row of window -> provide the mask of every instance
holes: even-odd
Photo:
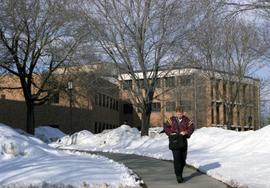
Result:
[[[185,112],[191,111],[192,107],[191,101],[187,100],[182,100],[179,102],[178,103]],[[176,106],[176,102],[174,101],[169,101],[171,102],[166,102],[165,107],[165,111],[170,112],[175,111]],[[159,102],[154,102],[152,105],[152,111],[155,112],[160,112],[161,110],[161,103]]]
[[[102,122],[95,122],[94,129],[94,133],[96,134],[97,133],[101,133],[103,130],[108,129],[112,129],[118,127],[116,125]]]
[[[95,96],[95,105],[96,105],[104,107],[118,111],[119,109],[119,104],[118,100],[115,99],[111,97],[104,94],[96,93]]]
[[[216,79],[212,85],[211,94],[212,99],[216,99],[219,100],[225,97],[229,97],[233,98],[236,97],[235,101],[236,100],[238,102],[251,102],[255,97],[256,99],[256,91],[258,90],[255,85],[241,84],[239,86],[237,82],[227,81],[223,81],[219,79]],[[237,89],[238,87],[238,91]]]
[[[188,86],[192,84],[193,80],[193,76],[191,75],[183,75],[185,76],[173,77],[168,77],[164,78],[164,81],[165,87],[175,87],[178,80],[178,85],[181,86]],[[132,80],[124,80],[123,83],[123,89],[126,90],[132,89]],[[144,88],[144,80],[142,79],[140,79],[136,81],[138,83],[136,83],[139,88]],[[158,79],[154,81],[157,83],[155,83],[157,88],[161,88],[161,80],[159,77]],[[150,83],[150,80],[149,81]]]
[[[212,102],[212,106],[211,111],[212,116],[211,122],[212,120],[212,124],[226,124],[228,120],[226,106],[225,104]],[[240,110],[244,110],[244,108],[240,108],[242,109],[238,109],[236,113],[232,113],[231,116],[232,116],[231,119],[233,120],[235,119],[234,116],[236,117],[236,122],[232,122],[235,123],[238,125],[240,125],[240,119],[243,119],[243,124],[246,125],[251,126],[253,125],[252,120],[252,116],[250,115],[245,114],[246,117],[245,118],[241,117],[240,112]],[[221,115],[221,107],[223,107],[223,112]],[[235,106],[234,109],[238,107],[239,108],[241,107],[239,106]],[[251,114],[251,113],[252,112],[248,113]]]
[[[185,112],[191,111],[192,107],[191,101],[187,100],[181,100],[178,104],[180,105]],[[165,111],[167,112],[171,112],[175,111],[176,106],[176,102],[174,101],[169,101],[171,102],[166,102],[165,107]],[[133,112],[133,108],[132,104],[128,104],[128,103],[123,105],[123,110],[124,114],[132,114]],[[152,112],[160,112],[161,110],[161,103],[159,102],[153,102],[152,105]],[[138,110],[139,113],[142,113],[140,112],[142,111]]]

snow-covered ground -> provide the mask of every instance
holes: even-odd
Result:
[[[168,148],[168,141],[167,137],[164,133],[158,134],[162,130],[158,128],[150,130],[150,135],[142,137],[137,129],[124,125],[116,129],[110,130],[106,130],[99,134],[93,134],[86,130],[78,132],[70,136],[66,135],[58,130],[48,127],[40,127],[36,129],[36,136],[48,143],[62,136],[59,140],[48,145],[36,138],[20,134],[6,125],[0,124],[0,187],[20,187],[56,185],[79,187],[104,187],[108,186],[113,187],[136,187],[140,183],[135,181],[135,177],[131,174],[132,172],[124,166],[107,158],[96,155],[92,155],[80,153],[69,153],[57,150],[51,147],[70,149],[127,153],[148,156],[160,159],[172,160],[172,156],[171,152]],[[187,163],[197,168],[211,176],[233,186],[255,188],[270,188],[269,173],[270,175],[270,125],[256,131],[238,132],[226,130],[218,128],[203,128],[196,130],[189,140],[189,147]]]
[[[197,168],[211,176],[233,186],[239,187],[260,188],[270,188],[270,182],[269,178],[270,170],[270,125],[256,131],[238,132],[226,130],[219,128],[203,128],[196,130],[189,140],[189,148],[188,152],[187,163]],[[71,149],[124,153],[129,153],[163,159],[172,160],[172,156],[171,152],[168,148],[168,141],[167,137],[164,133],[160,134],[161,129],[152,129],[149,136],[141,137],[139,131],[135,128],[124,125],[114,130],[107,130],[99,134],[95,135],[87,131],[78,132],[70,136],[65,136],[50,146]]]
[[[16,131],[7,126],[0,123],[0,187],[10,187],[14,188],[31,187],[47,187],[51,186],[62,187],[124,187],[139,187],[139,182],[136,182],[135,177],[130,170],[123,165],[115,162],[107,158],[96,155],[77,153],[73,154],[57,150],[49,146],[40,140],[36,138],[20,134]],[[49,128],[39,129],[38,134],[42,135],[48,133],[52,136],[44,136],[44,138],[56,137],[55,133],[51,134]]]

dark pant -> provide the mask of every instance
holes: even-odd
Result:
[[[172,150],[174,162],[174,166],[175,174],[177,177],[182,177],[183,170],[186,163],[187,151],[187,147],[186,147],[181,150]]]

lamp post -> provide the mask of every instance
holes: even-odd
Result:
[[[73,84],[72,81],[68,81],[68,87],[69,97],[69,101],[70,115],[70,130],[73,131],[72,126],[72,106],[73,108],[72,104],[73,100],[72,102],[73,95],[72,97]]]

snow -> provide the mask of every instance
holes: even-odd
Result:
[[[138,182],[136,182],[135,177],[130,170],[123,165],[101,156],[82,153],[73,153],[61,151],[50,147],[42,141],[37,138],[20,134],[16,131],[5,125],[0,123],[0,187],[20,187],[46,187],[50,186],[61,187],[139,187]],[[42,132],[48,132],[51,136],[51,131],[44,131],[41,127]],[[49,128],[44,128],[47,129],[54,130]],[[79,138],[83,139],[83,136]]]
[[[118,128],[110,130],[106,130],[99,134],[94,134],[86,130],[75,133],[72,135],[66,135],[57,129],[49,127],[40,127],[36,129],[36,136],[47,142],[51,141],[62,136],[63,137],[48,145],[37,138],[24,134],[20,134],[6,125],[0,124],[0,187],[27,187],[31,186],[44,187],[48,185],[82,187],[138,187],[139,185],[131,171],[123,165],[101,156],[77,152],[64,152],[55,148],[95,151],[99,151],[134,154],[161,159],[172,160],[172,154],[168,147],[168,137],[163,133],[161,128],[151,128],[148,136],[141,137],[139,132],[136,128],[132,128],[127,125],[123,125]],[[222,128],[201,128],[196,130],[189,140],[189,148],[188,152],[187,163],[197,168],[201,171],[232,186],[238,187],[261,188],[270,188],[270,182],[268,179],[270,172],[270,125],[259,130],[253,131],[239,132],[221,129]]]
[[[59,129],[48,126],[41,126],[36,128],[35,129],[35,137],[39,138],[40,139],[46,143],[50,143],[56,141],[60,138],[64,137],[65,135],[66,134],[59,130]]]
[[[270,172],[270,125],[259,130],[253,131],[239,132],[221,129],[222,128],[200,128],[195,131],[189,140],[189,146],[187,159],[187,163],[197,168],[201,171],[232,186],[240,187],[259,188],[270,188],[270,181],[268,180]],[[164,133],[158,134],[163,130],[159,128],[151,129],[149,136],[140,137],[140,132],[135,128],[131,128],[125,124],[120,127],[112,130],[107,130],[99,134],[89,134],[84,131],[79,132],[74,135],[66,136],[54,143],[50,144],[53,147],[59,147],[67,149],[98,151],[134,154],[161,159],[172,160],[172,154],[168,147],[168,138]]]

